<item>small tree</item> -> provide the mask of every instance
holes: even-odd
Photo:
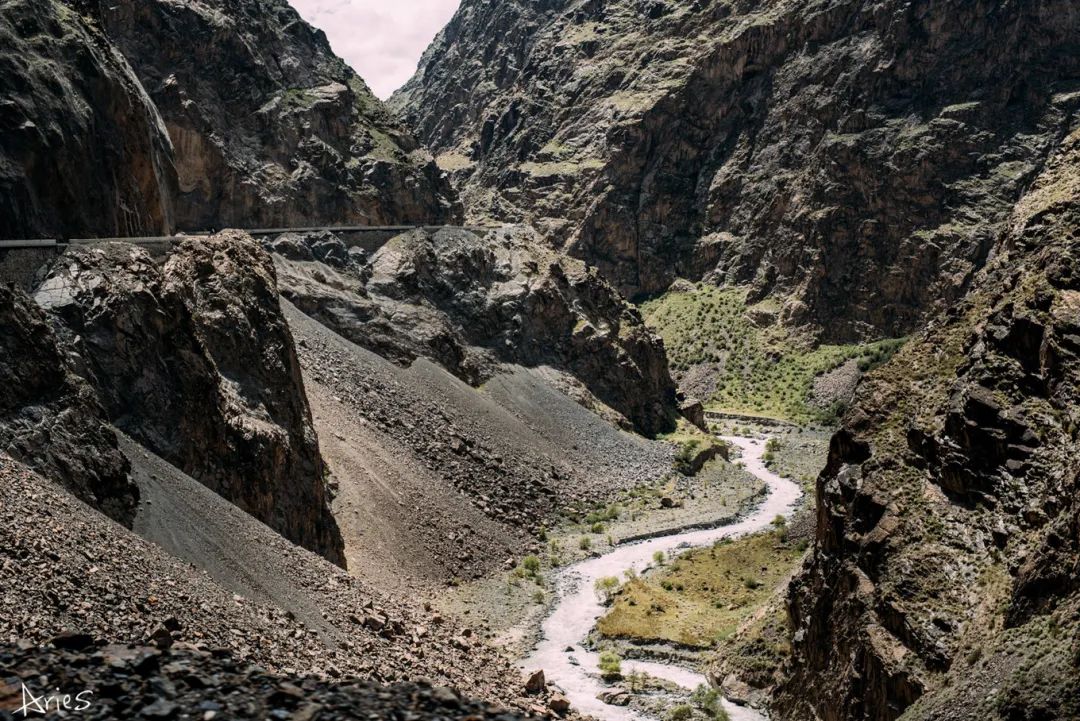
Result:
[[[619,586],[619,582],[617,578],[613,576],[598,578],[594,585],[594,589],[604,604],[610,603],[614,594],[617,590]]]
[[[605,681],[612,681],[621,679],[621,659],[619,655],[611,651],[605,651],[600,654],[599,663],[599,667],[601,674]]]

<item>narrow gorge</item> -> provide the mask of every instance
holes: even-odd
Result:
[[[389,4],[358,0],[0,0],[0,719],[503,719],[678,721],[1080,721],[1080,11],[1069,0],[454,0]],[[412,78],[385,100],[375,96],[402,58],[419,60]],[[436,6],[451,19],[433,39],[422,28]]]

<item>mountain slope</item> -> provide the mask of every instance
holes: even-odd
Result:
[[[458,221],[462,212],[453,192],[425,149],[396,121],[351,68],[333,54],[324,35],[303,22],[285,0],[155,0],[148,2],[129,0],[9,0],[0,21],[0,238],[155,236],[181,230],[323,225],[436,224]]]
[[[417,230],[392,238],[364,265],[358,265],[340,248],[333,268],[312,255],[332,247],[336,240],[307,236],[285,237],[274,243],[283,295],[305,312],[352,341],[397,363],[409,363],[419,357],[429,357],[468,383],[478,385],[494,377],[503,363],[552,367],[576,379],[570,382],[592,407],[605,408],[625,425],[651,435],[671,429],[676,395],[662,344],[645,326],[639,313],[583,263],[547,249],[536,233],[524,228],[505,228],[479,234],[459,229]]]
[[[305,23],[285,0],[188,0],[184,2],[120,0],[102,11],[102,23],[109,37],[127,57],[162,116],[175,148],[180,191],[176,206],[176,222],[182,229],[366,224],[437,224],[455,220],[458,214],[449,188],[426,151],[393,119],[356,73],[332,52],[324,34]]]
[[[156,235],[170,230],[175,222],[174,201],[177,186],[172,147],[160,116],[122,55],[109,43],[98,25],[75,10],[73,4],[52,0],[8,0],[0,14],[0,238],[70,237],[74,235]]]
[[[828,465],[818,481],[817,539],[810,563],[791,586],[789,612],[796,633],[789,679],[778,689],[778,719],[949,721],[1080,718],[1080,458],[1077,454],[1077,411],[1080,400],[1080,129],[1075,129],[1016,208],[988,266],[964,301],[939,318],[859,387],[855,404],[832,443]]]
[[[1018,197],[1057,143],[1080,99],[1080,61],[1074,51],[1080,15],[1072,2],[1009,3],[998,0],[943,4],[924,0],[781,0],[696,2],[561,0],[534,3],[467,0],[422,59],[418,73],[392,101],[447,168],[454,171],[471,218],[534,222],[592,264],[628,295],[662,292],[676,276],[752,286],[751,304],[772,293],[787,301],[781,315],[788,324],[816,326],[832,341],[903,335],[916,326],[926,310],[960,298]]]
[[[23,292],[0,284],[0,450],[48,476],[81,499],[119,522],[131,526],[139,491],[128,479],[129,466],[119,450],[100,398],[94,389],[79,375],[68,346],[53,330],[45,313]]]
[[[423,678],[499,704],[524,708],[540,698],[522,699],[519,675],[504,659],[455,622],[436,618],[412,599],[395,598],[362,583],[316,555],[294,545],[173,468],[124,441],[148,500],[166,507],[140,511],[139,529],[153,519],[171,535],[147,534],[165,542],[167,550],[115,524],[21,464],[0,454],[0,602],[0,645],[11,646],[19,641],[66,646],[62,632],[76,634],[67,643],[93,644],[99,638],[111,644],[150,644],[209,653],[291,677],[310,675],[357,678],[383,682]],[[251,596],[236,594],[245,587],[236,583],[253,572],[262,576]],[[58,568],[65,571],[52,577],[48,592],[42,590],[36,573]],[[129,652],[120,654],[120,669],[141,656]],[[133,664],[144,672],[156,665],[151,662]]]

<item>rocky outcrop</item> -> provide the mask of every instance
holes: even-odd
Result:
[[[462,213],[456,197],[431,157],[370,92],[367,86],[330,48],[325,36],[302,21],[286,1],[137,0],[15,0],[5,5],[0,30],[0,238],[154,236],[181,230],[323,225],[438,224],[457,221]]]
[[[116,439],[94,390],[75,374],[69,350],[52,331],[44,314],[25,293],[0,285],[0,450],[24,462],[68,489],[82,500],[120,522],[130,526],[138,497],[137,488],[128,480],[128,464],[118,448]]]
[[[616,411],[642,432],[652,435],[671,426],[676,395],[661,342],[646,328],[638,312],[622,300],[615,290],[582,263],[547,249],[538,234],[524,228],[509,228],[478,235],[464,230],[416,231],[394,238],[361,267],[341,249],[333,254],[339,262],[287,261],[285,257],[313,259],[324,239],[277,241],[282,294],[304,312],[350,340],[395,362],[407,364],[419,357],[430,357],[464,380],[476,386],[493,377],[501,363],[556,367],[576,377],[600,403]]]
[[[14,0],[5,3],[0,19],[0,238],[68,237],[82,235],[157,235],[172,229],[176,179],[170,140],[157,112],[125,60],[107,40],[96,23],[79,12],[97,6],[93,0],[67,3],[53,0]]]
[[[177,2],[170,0],[118,0],[101,18],[108,36],[127,57],[163,117],[174,146],[180,186],[176,204],[176,223],[183,229],[290,227],[333,224],[349,225],[438,224],[455,221],[461,213],[448,184],[426,150],[394,120],[360,78],[332,52],[324,34],[305,23],[285,0],[206,0]]]
[[[815,326],[829,341],[904,335],[917,326],[925,313],[961,298],[1021,193],[1060,139],[1078,103],[1080,14],[1069,0],[1034,3],[828,0],[653,2],[627,0],[515,3],[467,0],[421,61],[417,75],[393,100],[445,168],[455,173],[471,218],[529,222],[552,234],[629,296],[660,292],[677,277],[752,285],[751,303],[771,294],[785,301],[781,319],[790,324]]]
[[[828,465],[818,481],[816,545],[809,564],[791,585],[789,611],[795,634],[788,679],[779,687],[774,718],[785,719],[862,720],[1059,719],[1080,717],[1080,459],[1077,442],[1080,369],[1080,130],[1074,130],[1015,210],[987,268],[966,300],[934,321],[893,360],[862,383],[841,430],[832,441]]]
[[[159,455],[293,541],[340,564],[343,545],[328,504],[322,464],[290,332],[280,313],[273,263],[249,236],[233,232],[202,240],[186,241],[174,249],[162,266],[141,249],[120,243],[72,249],[58,261],[36,293],[36,300],[57,318],[57,325],[75,338],[86,365],[86,375],[98,389],[113,423]]]

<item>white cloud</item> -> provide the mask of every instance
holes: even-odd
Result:
[[[450,19],[461,0],[289,0],[305,20],[325,32],[335,52],[346,60],[368,83],[377,96],[385,99],[411,77],[423,52],[434,37]]]

